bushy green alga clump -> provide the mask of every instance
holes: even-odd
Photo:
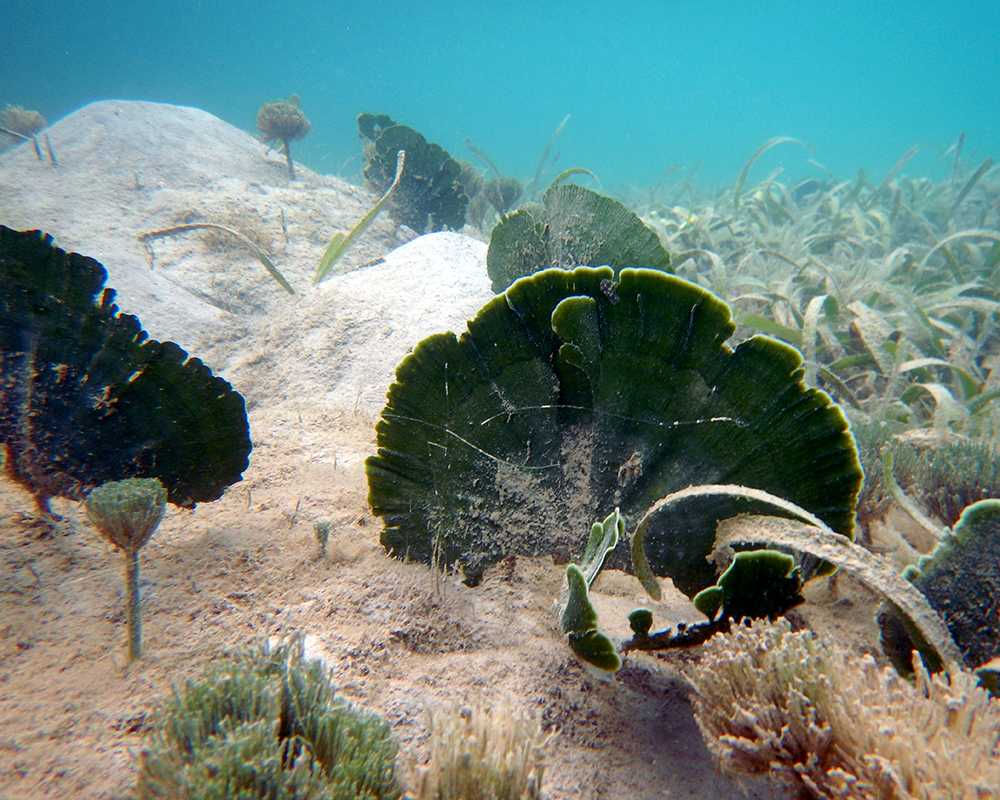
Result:
[[[916,503],[920,510],[945,526],[955,525],[965,507],[984,499],[1000,497],[1000,452],[991,441],[959,438],[945,443],[901,439],[897,435],[899,427],[867,422],[852,422],[852,431],[857,442],[865,477],[864,487],[859,498],[859,512],[863,529],[884,513],[891,500],[891,492],[884,482],[883,474],[885,458],[891,459],[893,477],[903,491]]]
[[[186,682],[164,707],[152,739],[142,753],[137,795],[142,800],[212,800],[226,798],[285,800],[376,800],[402,796],[396,774],[397,746],[387,723],[381,717],[357,708],[336,696],[328,672],[319,661],[305,659],[302,639],[274,647],[265,644],[212,666],[201,680]]]
[[[894,443],[894,466],[897,479],[905,490],[919,501],[932,516],[950,526],[955,524],[965,508],[980,500],[1000,497],[1000,453],[989,441],[955,441],[932,448],[922,448],[902,442]]]
[[[47,125],[46,119],[37,111],[28,109],[15,105],[7,105],[0,112],[0,128],[4,128],[21,136],[29,138],[43,130]]]

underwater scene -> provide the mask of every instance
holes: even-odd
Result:
[[[1000,164],[1000,4],[980,2],[696,3],[438,3],[12,2],[5,4],[0,101],[0,798],[547,800],[615,798],[925,800],[1000,799]]]

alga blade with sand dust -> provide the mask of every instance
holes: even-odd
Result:
[[[474,581],[486,567],[508,554],[574,556],[580,548],[579,533],[606,509],[620,508],[625,519],[636,519],[660,497],[693,484],[738,484],[768,491],[809,510],[835,530],[850,536],[861,473],[844,416],[824,393],[803,385],[801,356],[794,350],[766,337],[754,337],[731,349],[725,342],[735,330],[727,305],[703,289],[657,270],[623,269],[616,280],[611,268],[578,268],[574,270],[548,269],[521,280],[483,307],[462,335],[438,334],[421,341],[399,366],[377,429],[378,453],[367,461],[370,506],[384,520],[383,545],[398,556],[458,565]],[[647,555],[654,574],[670,576],[689,595],[715,582],[715,570],[705,559],[712,548],[715,529],[671,519],[671,536],[650,535]],[[714,520],[754,510],[752,502],[714,500]],[[610,566],[624,566],[624,558],[615,552]]]

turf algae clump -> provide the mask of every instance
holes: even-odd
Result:
[[[542,791],[545,774],[545,746],[551,736],[544,733],[541,719],[533,712],[520,708],[511,699],[498,702],[477,702],[473,704],[429,709],[430,755],[428,762],[419,768],[419,780],[412,800],[542,800],[550,795]]]
[[[385,523],[381,543],[397,557],[461,566],[470,582],[507,554],[554,554],[569,560],[580,552],[578,531],[590,529],[594,508],[619,508],[626,519],[639,519],[659,498],[690,485],[732,483],[770,492],[808,510],[834,530],[850,536],[861,474],[845,418],[825,394],[802,384],[802,359],[796,351],[765,337],[754,337],[731,349],[725,342],[735,330],[726,304],[699,287],[658,270],[595,268],[549,269],[520,280],[481,309],[462,335],[440,334],[423,339],[399,365],[377,428],[377,454],[367,460],[370,505]],[[712,551],[717,520],[769,506],[740,496],[705,499],[711,506],[689,520],[667,513],[648,530],[646,555],[653,574],[674,576],[683,566],[683,590],[691,595],[715,583],[715,568],[704,559]],[[608,557],[611,566],[627,567],[627,556],[617,551]]]
[[[388,724],[379,716],[356,707],[336,695],[329,674],[319,661],[306,659],[301,638],[273,647],[266,644],[213,665],[200,680],[188,680],[163,707],[157,727],[141,756],[137,793],[140,800],[204,800],[235,797],[251,800],[394,800],[402,795],[396,768],[397,745]]]
[[[39,508],[48,514],[51,496],[82,500],[94,486],[131,477],[157,477],[166,489],[168,502],[185,507],[218,499],[229,485],[239,480],[248,465],[251,446],[244,400],[230,385],[174,343],[151,340],[136,317],[118,312],[114,289],[104,288],[107,271],[95,260],[54,247],[51,238],[36,231],[19,232],[0,226],[0,429],[0,443],[6,447],[5,467],[9,476],[32,493]]]
[[[152,536],[164,516],[167,496],[162,483],[157,479],[136,478],[106,483],[90,492],[85,503],[87,516],[103,538],[123,552],[126,565],[128,652],[129,662],[141,657],[141,605],[139,583],[139,552]]]
[[[932,517],[948,526],[955,525],[965,508],[980,500],[1000,497],[1000,442],[973,439],[952,441],[923,447],[904,441],[895,440],[889,443],[888,448],[893,457],[895,475],[902,489],[918,499],[920,506]]]
[[[43,161],[43,154],[38,135],[47,127],[47,121],[39,112],[8,104],[0,112],[0,144],[6,144],[8,140],[22,140],[31,142],[37,159]],[[50,164],[54,166],[58,164],[50,138],[46,133],[44,143]]]
[[[17,105],[7,104],[0,112],[0,128],[6,129],[19,137],[31,138],[43,130],[47,125],[46,119],[38,111],[27,109]]]
[[[330,533],[332,529],[332,521],[324,519],[314,522],[313,529],[314,537],[318,545],[318,551],[317,560],[324,560],[327,556],[327,547]]]
[[[1000,775],[996,744],[1000,728],[1000,704],[976,687],[974,678],[966,672],[934,677],[919,668],[914,686],[868,655],[859,656],[839,641],[826,640],[807,630],[793,632],[787,619],[774,623],[755,622],[751,627],[735,626],[730,634],[713,639],[684,671],[693,688],[692,707],[703,738],[724,771],[735,774],[768,776],[784,785],[783,797],[933,800],[995,797]]]

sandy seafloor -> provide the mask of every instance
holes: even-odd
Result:
[[[459,329],[490,295],[483,242],[453,233],[411,239],[383,216],[349,255],[334,278],[314,288],[308,280],[331,232],[348,228],[375,199],[368,191],[300,167],[298,180],[289,184],[282,157],[251,137],[200,110],[146,103],[105,102],[86,107],[49,130],[60,165],[41,164],[27,145],[0,154],[0,222],[13,228],[44,228],[62,247],[95,257],[107,266],[124,310],[137,314],[154,338],[173,339],[227,378],[247,399],[254,445],[251,467],[221,500],[190,511],[173,509],[142,554],[145,656],[130,668],[125,665],[121,558],[93,533],[76,502],[53,503],[66,522],[54,527],[37,519],[30,496],[4,478],[0,489],[0,798],[115,798],[128,796],[153,711],[176,682],[195,676],[224,651],[263,637],[302,631],[331,667],[343,695],[385,715],[409,758],[418,762],[426,752],[428,706],[507,698],[539,715],[550,732],[544,789],[548,798],[678,798],[783,797],[785,791],[762,781],[741,787],[718,772],[698,733],[677,667],[696,653],[631,657],[616,678],[604,681],[578,664],[558,634],[553,604],[563,582],[563,568],[544,559],[517,559],[512,569],[491,569],[477,589],[447,579],[438,593],[429,567],[388,559],[378,542],[379,525],[367,508],[363,460],[373,451],[374,425],[396,363],[415,342],[431,332]],[[821,584],[795,619],[857,652],[877,652],[873,596],[844,577],[835,595]],[[190,234],[156,241],[154,268],[136,235],[152,229],[190,221],[219,221],[252,230],[299,293],[285,296],[248,251],[210,237]],[[633,577],[609,571],[594,594],[610,633],[624,635],[628,610],[649,602]],[[682,595],[671,592],[656,609],[658,623],[699,618]],[[328,559],[317,560],[312,525],[319,517],[333,520]]]

